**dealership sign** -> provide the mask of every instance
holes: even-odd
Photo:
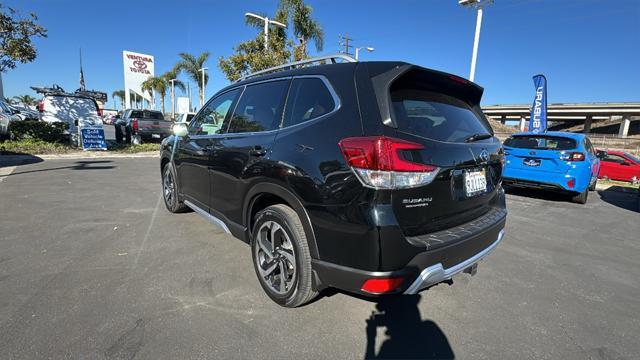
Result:
[[[142,83],[150,77],[154,76],[154,57],[150,55],[137,53],[128,51],[123,51],[124,77],[125,100],[127,107],[131,107],[131,92],[137,93],[136,97],[141,97],[150,102],[152,101],[148,93],[141,91]]]

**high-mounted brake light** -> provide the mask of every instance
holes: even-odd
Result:
[[[585,159],[585,154],[584,154],[580,152],[572,152],[568,153],[561,153],[560,155],[560,159],[566,161],[584,161]]]
[[[39,112],[42,113],[44,112],[44,103],[45,102],[41,101],[39,102],[37,107]]]
[[[454,75],[450,75],[449,78],[449,79],[461,84],[465,84],[465,85],[469,83],[469,81],[465,79]]]
[[[403,156],[410,152],[425,149],[422,145],[404,140],[380,136],[358,137],[346,138],[340,141],[339,145],[347,163],[352,167],[363,185],[374,188],[389,189],[410,188],[425,185],[433,181],[438,172],[439,168],[434,166],[418,163],[408,160]]]
[[[138,119],[132,119],[132,129],[134,133],[137,133],[139,129]]]
[[[374,294],[379,294],[386,293],[394,291],[403,283],[404,279],[400,277],[396,278],[379,278],[369,279],[365,282],[361,288],[362,291]]]

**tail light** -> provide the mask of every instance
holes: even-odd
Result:
[[[132,119],[131,126],[134,133],[137,133],[139,129],[139,126],[138,119]]]
[[[498,152],[498,153],[502,167],[504,168],[506,160],[505,159],[506,155],[508,155],[508,153],[501,147]]]
[[[362,291],[374,294],[379,294],[393,292],[403,283],[404,279],[399,277],[397,278],[381,278],[369,279],[365,282],[361,288]]]
[[[104,116],[103,115],[103,109],[99,108],[97,108],[97,115],[100,117]]]
[[[416,187],[431,183],[437,174],[439,168],[431,165],[427,165],[410,161],[404,158],[403,152],[424,149],[423,145],[403,140],[381,136],[359,137],[346,138],[340,141],[339,146],[347,162],[352,168],[364,186],[380,189],[396,189]]]
[[[560,159],[566,161],[584,161],[585,159],[585,154],[580,152],[571,152],[569,153],[561,153],[560,155]]]
[[[42,113],[44,112],[44,103],[45,102],[41,101],[39,102],[37,107],[39,112]]]
[[[575,186],[575,179],[571,178],[573,179],[568,180],[567,182],[567,186],[570,188],[574,188]]]

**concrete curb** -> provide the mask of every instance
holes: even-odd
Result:
[[[93,152],[84,152],[61,154],[24,155],[0,155],[0,162],[4,161],[18,161],[36,158],[47,160],[56,159],[89,159],[112,158],[159,158],[159,152],[155,151],[145,152],[129,154],[125,153],[115,153]]]

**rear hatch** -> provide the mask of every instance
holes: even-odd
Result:
[[[413,66],[406,69],[386,86],[390,107],[388,121],[383,128],[383,135],[420,145],[415,149],[403,151],[402,156],[410,162],[438,168],[437,174],[429,184],[392,190],[391,195],[394,213],[406,236],[420,235],[452,227],[475,219],[489,211],[501,181],[502,165],[502,147],[500,141],[493,136],[493,132],[479,106],[483,88],[456,76]],[[377,93],[381,87],[374,76],[373,82]]]
[[[69,123],[69,132],[76,132],[76,124],[82,128],[89,127],[102,127],[102,122],[98,112],[98,108],[95,100],[81,96],[65,95],[46,95],[43,99],[41,104],[42,120],[48,122],[55,122],[57,121]]]
[[[574,150],[577,146],[577,142],[573,139],[555,136],[534,134],[526,134],[522,135],[515,135],[507,139],[504,144],[506,157],[510,168],[522,170],[531,170],[565,174],[571,168],[568,162],[560,158],[563,151]]]

